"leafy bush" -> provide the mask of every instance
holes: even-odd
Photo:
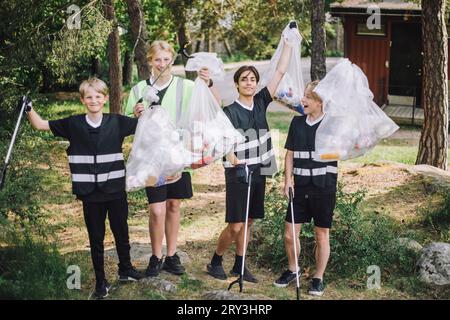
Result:
[[[0,299],[62,299],[68,297],[68,291],[66,287],[66,264],[64,258],[60,255],[55,246],[41,241],[34,241],[27,230],[23,236],[19,236],[17,232],[9,233],[9,239],[6,239],[8,245],[0,248]]]
[[[360,205],[365,197],[365,191],[361,190],[353,193],[347,193],[343,191],[343,185],[338,185],[337,200],[333,225],[330,234],[330,241],[331,253],[327,271],[330,278],[360,278],[366,276],[367,267],[371,265],[377,265],[383,270],[387,270],[389,274],[395,273],[410,274],[414,272],[414,265],[415,255],[410,251],[399,246],[396,240],[399,234],[398,228],[390,219],[382,215],[374,213],[363,213],[360,209]],[[249,250],[255,255],[256,261],[278,272],[286,267],[287,261],[284,245],[284,229],[286,209],[288,202],[279,190],[278,183],[274,184],[266,194],[266,218],[255,225],[254,240],[250,244]],[[302,227],[300,239],[301,243],[301,249],[300,262],[303,267],[315,266],[314,251],[314,235],[313,226],[305,223]]]
[[[427,188],[431,188],[430,192],[440,195],[442,199],[439,203],[434,204],[430,202],[428,206],[423,207],[419,212],[420,220],[419,222],[426,232],[426,236],[425,241],[433,241],[450,242],[450,188],[442,186],[429,187]]]

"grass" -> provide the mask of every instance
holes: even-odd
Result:
[[[280,131],[282,134],[286,134],[287,135],[292,118],[297,115],[296,113],[292,112],[267,112],[267,117],[270,129],[273,130],[275,129]]]

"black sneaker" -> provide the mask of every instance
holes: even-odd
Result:
[[[142,273],[139,272],[133,267],[130,268],[124,271],[120,271],[119,269],[119,281],[124,282],[137,281],[145,277]]]
[[[161,270],[163,261],[154,255],[152,255],[149,260],[149,264],[146,270],[145,275],[147,277],[154,277],[158,276]]]
[[[96,299],[102,299],[106,298],[111,287],[111,285],[105,280],[96,283],[95,291],[94,295]]]
[[[309,294],[312,295],[318,296],[322,296],[324,292],[325,286],[324,282],[321,279],[317,278],[313,278],[310,285]]]
[[[244,274],[243,279],[248,282],[254,283],[258,283],[258,281],[250,272],[247,268],[248,267],[244,267]],[[230,272],[231,275],[234,276],[240,276],[241,272],[241,270],[236,270],[234,267]]]
[[[226,280],[227,278],[227,276],[223,267],[222,264],[218,265],[214,265],[208,264],[207,267],[207,273],[215,278],[222,280]]]
[[[166,257],[163,264],[162,269],[170,273],[177,275],[181,275],[185,273],[185,269],[181,264],[179,256],[176,253],[172,256],[166,256]]]
[[[277,287],[283,288],[288,286],[291,282],[296,280],[296,272],[292,272],[289,269],[282,273],[282,274],[273,284]]]

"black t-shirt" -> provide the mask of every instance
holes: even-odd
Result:
[[[257,130],[262,129],[269,129],[266,116],[266,112],[269,105],[273,100],[266,86],[254,96],[253,101],[253,107],[251,111],[243,107],[236,101],[229,105],[223,108],[223,110],[235,128],[244,130],[253,129]]]
[[[313,125],[306,124],[306,132],[302,132],[300,122],[305,120],[301,119],[305,116],[295,116],[292,120],[290,125],[288,134],[287,139],[285,145],[285,149],[292,151],[303,151],[296,143],[302,135],[306,135],[308,143],[308,148],[311,152],[315,150],[315,140],[316,132],[321,122],[321,120]],[[327,194],[336,192],[336,186],[329,186],[324,188],[320,188],[311,183],[307,185],[300,188],[296,182],[298,176],[294,175],[294,181],[296,192],[302,194]]]
[[[71,140],[70,136],[69,121],[69,117],[57,120],[50,120],[49,125],[51,132],[56,136],[61,137],[67,140]],[[134,134],[138,123],[138,118],[133,118],[121,115],[116,115],[119,120],[119,128],[121,136],[124,137]]]
[[[289,129],[288,134],[285,145],[285,149],[292,151],[300,151],[298,146],[296,146],[296,141],[299,141],[298,137],[303,135],[307,135],[307,140],[309,143],[308,147],[311,151],[315,151],[315,134],[321,122],[316,123],[312,126],[306,123],[306,132],[301,132],[300,127],[301,129],[300,122],[303,121],[302,116],[295,116],[292,120]]]
[[[223,110],[235,128],[243,130],[244,132],[250,129],[256,130],[259,140],[260,136],[260,129],[269,130],[269,128],[266,116],[266,112],[269,105],[273,100],[266,86],[253,97],[253,106],[252,110],[248,110],[235,101],[231,104],[223,108]],[[225,174],[231,174],[232,168],[225,168]],[[248,169],[252,170],[260,165],[250,165]],[[254,173],[255,177],[259,176],[260,169],[257,169]],[[246,143],[249,137],[246,136]]]
[[[151,106],[156,105],[161,105],[163,99],[174,78],[172,76],[172,79],[169,84],[168,86],[161,90],[159,90],[157,94],[159,98],[159,101],[157,102],[152,102]],[[147,84],[150,85],[150,81],[148,80],[147,79]]]
[[[121,198],[126,196],[125,190],[119,192],[113,193],[105,193],[100,190],[97,186],[92,193],[82,196],[78,194],[76,198],[84,202],[104,202],[113,200]],[[60,137],[64,138],[70,141],[69,118],[64,118],[62,119],[49,121],[49,126],[53,134]],[[125,137],[134,134],[136,129],[138,118],[132,118],[120,115],[119,115],[119,129],[123,137]],[[101,126],[95,128],[87,123],[90,138],[96,146],[97,144]]]

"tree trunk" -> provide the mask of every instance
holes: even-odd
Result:
[[[232,53],[231,48],[227,39],[223,38],[224,47],[225,47],[227,54],[227,55],[230,59],[232,57]]]
[[[201,44],[201,40],[197,40],[196,43],[195,47],[195,51],[193,52],[199,52],[200,50]]]
[[[119,32],[117,26],[117,21],[114,8],[114,0],[105,0],[105,18],[113,23],[113,29],[108,38],[108,56],[109,68],[110,90],[109,98],[110,110],[111,113],[121,113],[122,82],[122,69],[120,55],[120,43]]]
[[[312,81],[322,79],[326,74],[326,69],[325,52],[326,48],[325,25],[325,0],[312,0],[311,21],[312,42],[311,55],[311,68],[310,73]]]
[[[131,85],[132,81],[133,61],[133,59],[131,55],[129,50],[128,49],[125,53],[124,59],[123,76],[123,84],[126,85]]]
[[[165,2],[171,12],[171,14],[174,18],[175,26],[177,30],[177,36],[179,47],[182,48],[189,41],[185,25],[187,20],[186,15],[186,8],[191,5],[189,1],[166,0]],[[186,72],[186,78],[193,80],[197,76],[196,72]],[[184,67],[186,64],[187,58],[182,55],[182,60]],[[192,45],[190,45],[185,49],[190,53],[192,49]]]
[[[181,49],[188,41],[188,38],[186,33],[185,24],[186,23],[180,23],[177,34],[178,42]],[[197,74],[196,72],[188,71],[186,71],[186,78],[193,80],[196,78]],[[184,66],[186,65],[188,58],[183,55],[182,56],[182,61]],[[186,49],[189,54],[190,50],[189,49],[193,46],[189,45]]]
[[[148,47],[147,43],[148,39],[145,20],[143,14],[142,6],[139,0],[127,0],[128,13],[131,23],[131,31],[133,42],[133,46],[136,45],[135,51],[134,53],[137,66],[139,80],[143,80],[150,78],[150,67],[147,58]]]
[[[92,57],[91,64],[91,71],[92,75],[93,75],[100,78],[102,76],[103,70],[102,72],[102,67],[101,60],[96,57]]]
[[[52,91],[52,82],[53,84],[52,78],[52,74],[48,68],[46,66],[42,65],[40,69],[41,69],[42,77],[42,87],[40,91],[40,92],[44,93],[48,93]]]
[[[446,23],[446,0],[422,0],[422,34],[427,35],[426,37],[422,37],[423,41],[423,105],[425,118],[420,140],[418,153],[416,164],[426,164],[447,170],[448,130],[448,88],[447,81],[448,73],[447,69],[448,61],[448,45]]]
[[[205,30],[205,52],[210,52],[211,50],[211,42],[209,30]]]

